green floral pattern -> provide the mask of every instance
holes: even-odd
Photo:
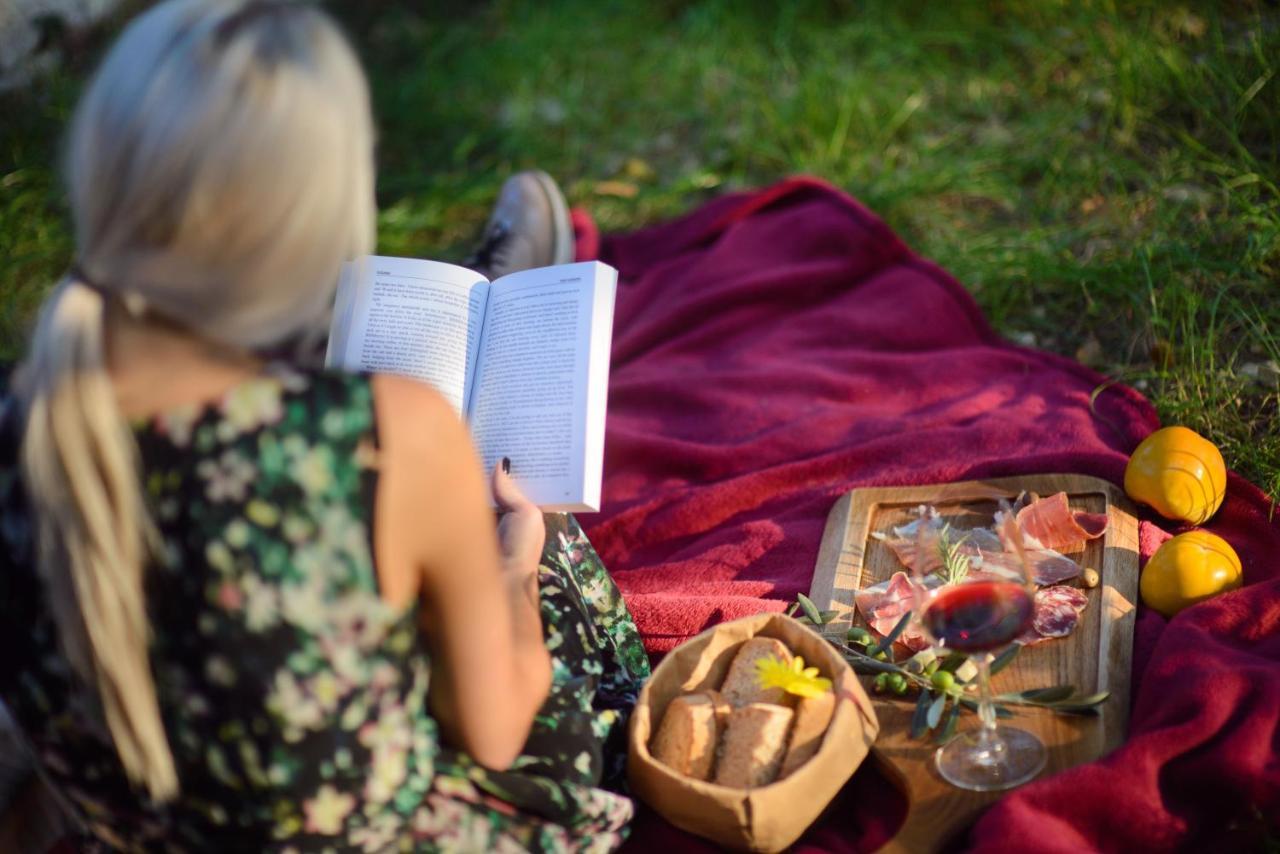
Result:
[[[521,756],[508,772],[490,772],[441,742],[426,704],[431,667],[417,632],[418,608],[397,612],[379,599],[369,531],[376,478],[376,432],[367,378],[276,368],[236,388],[215,405],[176,410],[136,427],[148,495],[164,539],[164,553],[147,578],[153,637],[151,655],[164,719],[183,785],[178,802],[161,808],[129,788],[96,714],[72,684],[31,569],[29,531],[14,484],[12,456],[0,458],[3,530],[11,546],[0,564],[0,615],[10,627],[20,618],[24,629],[3,635],[16,652],[0,673],[0,693],[30,737],[38,757],[99,844],[125,850],[422,851],[609,850],[620,844],[634,808],[622,789],[626,720],[649,668],[646,655],[619,592],[574,518],[547,515],[547,544],[539,571],[546,641],[553,660],[553,685]]]

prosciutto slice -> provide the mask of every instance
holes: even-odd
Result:
[[[1047,549],[1073,551],[1082,547],[1086,541],[1101,536],[1105,531],[1107,524],[1107,515],[1070,510],[1066,492],[1060,492],[1054,495],[1036,500],[1019,510],[1016,515],[1016,519],[1029,545]]]
[[[914,607],[914,592],[908,576],[903,572],[895,572],[889,580],[859,590],[855,596],[855,604],[859,612],[873,631],[884,636],[893,630],[904,615]],[[919,651],[929,647],[930,643],[913,623],[899,636],[898,642],[913,651]]]
[[[1034,548],[1027,548],[1025,553],[1031,566],[1031,574],[1033,582],[1042,587],[1061,583],[1079,576],[1082,570],[1077,562],[1054,550]],[[1001,573],[1016,579],[1021,578],[1021,567],[1016,553],[1005,551],[984,554],[981,566],[983,570],[997,574]]]
[[[978,570],[1009,580],[1021,580],[1022,570],[1016,553],[1004,550],[999,538],[991,529],[954,530],[948,534],[964,538],[958,551],[970,558],[971,571]],[[1031,567],[1032,580],[1038,585],[1043,586],[1061,583],[1079,575],[1082,569],[1075,561],[1054,550],[1029,546],[1025,551]],[[922,564],[916,562],[919,548],[915,539],[897,538],[884,540],[886,546],[893,550],[899,561],[905,566],[916,569],[922,575],[941,569],[941,559],[937,549],[938,533],[926,530],[924,535],[925,547]],[[894,529],[896,534],[910,526]]]
[[[889,547],[904,566],[915,569],[922,575],[941,569],[942,565],[938,545],[945,524],[935,508],[922,505],[918,510],[920,518],[908,524],[893,528],[893,538],[876,535]],[[959,552],[970,557],[972,566],[976,568],[982,566],[988,553],[1001,551],[1003,547],[998,536],[990,528],[962,529],[947,529],[947,536],[953,542],[960,541]],[[922,563],[917,564],[918,553],[922,546],[924,551]]]

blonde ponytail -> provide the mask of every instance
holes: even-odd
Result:
[[[67,147],[66,175],[80,258],[98,284],[71,275],[56,287],[42,310],[26,366],[23,472],[38,530],[38,563],[63,648],[88,687],[96,687],[106,723],[127,774],[160,801],[175,796],[179,785],[150,668],[144,573],[158,541],[139,480],[137,447],[116,401],[105,363],[106,305],[156,314],[193,335],[238,350],[270,349],[313,331],[329,311],[342,262],[371,251],[374,231],[373,134],[366,83],[353,51],[320,9],[287,0],[168,0],[141,14],[116,43],[78,105]]]
[[[177,776],[161,720],[147,652],[149,633],[142,576],[154,535],[138,479],[136,446],[118,407],[104,360],[104,296],[69,278],[57,287],[42,311],[24,377],[27,419],[22,455],[24,478],[37,522],[38,563],[64,649],[75,670],[87,684],[97,686],[105,720],[128,776],[147,785],[153,799],[166,800],[177,793]]]

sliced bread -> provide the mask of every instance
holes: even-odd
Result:
[[[827,691],[816,697],[806,697],[799,700],[795,709],[795,721],[788,749],[778,777],[786,777],[811,758],[818,751],[831,720],[836,704],[836,694],[832,691]]]
[[[701,780],[707,780],[711,777],[721,725],[718,721],[717,709],[718,701],[709,692],[683,695],[671,701],[666,709],[651,745],[651,753],[659,761],[681,774]]]
[[[790,664],[793,655],[784,643],[778,639],[765,637],[753,637],[743,643],[733,660],[720,690],[726,701],[735,707],[744,706],[753,703],[768,703],[780,705],[790,705],[788,697],[781,688],[773,687],[763,688],[758,684],[757,660],[771,656]]]
[[[776,780],[786,748],[787,735],[794,713],[791,708],[765,703],[753,703],[732,709],[716,765],[715,783],[740,788],[750,788],[766,785]]]
[[[723,734],[728,724],[728,720],[732,707],[721,692],[714,690],[707,690],[703,693],[711,699],[714,705],[717,724],[721,734]]]

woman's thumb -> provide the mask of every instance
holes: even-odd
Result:
[[[508,457],[504,457],[494,468],[493,477],[493,491],[495,499],[500,508],[508,510],[519,510],[533,507],[532,503],[517,486],[514,480],[509,473],[510,462]]]

